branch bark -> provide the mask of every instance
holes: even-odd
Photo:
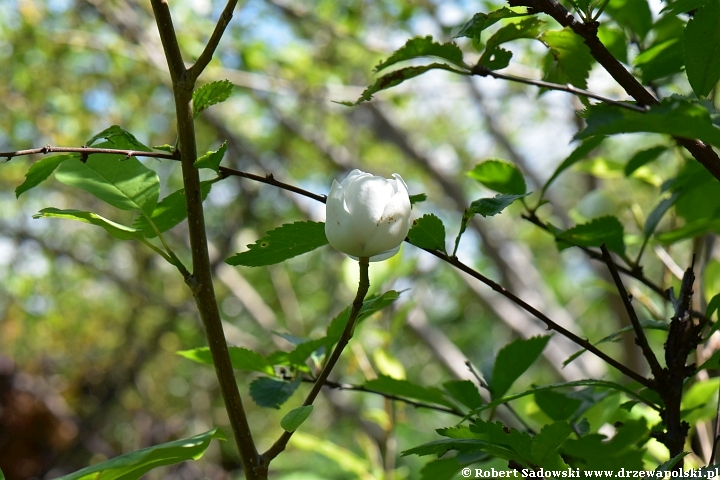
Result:
[[[189,284],[196,302],[205,330],[222,394],[238,448],[245,475],[248,480],[261,480],[267,478],[267,469],[261,467],[259,458],[236,382],[221,321],[213,285],[211,265],[209,257],[198,169],[194,167],[197,155],[192,103],[192,97],[195,80],[201,71],[189,72],[184,65],[168,5],[166,0],[152,0],[152,6],[171,75],[176,111],[179,146],[188,217],[188,224],[193,265],[193,272]]]

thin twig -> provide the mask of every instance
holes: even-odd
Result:
[[[339,359],[344,349],[353,335],[356,322],[365,297],[370,286],[368,273],[369,257],[359,257],[360,279],[357,293],[351,308],[347,323],[334,349],[316,380],[310,392],[304,401],[303,406],[311,405],[325,384],[330,373]],[[261,459],[264,466],[266,466],[285,449],[293,433],[285,431],[280,437],[266,452],[261,455]]]
[[[491,70],[482,65],[478,64],[472,70],[473,74],[481,76],[489,76],[497,79],[501,79],[535,86],[552,90],[562,91],[598,100],[608,104],[644,113],[648,111],[650,107],[644,106],[640,106],[616,100],[585,90],[577,88],[570,84],[565,85],[559,84],[501,73]]]
[[[646,336],[630,300],[630,298],[623,284],[616,266],[604,243],[601,248],[603,258],[608,268],[628,314],[636,336],[636,342],[641,349],[644,356],[648,362],[652,373],[656,381],[661,380],[664,376],[663,369],[654,353],[650,347]]]
[[[49,145],[44,147],[10,152],[0,152],[0,157],[5,157],[8,161],[14,157],[38,154],[65,153],[78,153],[85,156],[93,154],[112,154],[123,155],[128,158],[133,157],[147,157],[176,160],[180,160],[179,152],[169,153],[152,151],[152,152],[101,148],[87,147],[58,147]]]
[[[226,5],[218,20],[214,30],[203,51],[195,63],[187,70],[191,79],[196,80],[207,66],[212,59],[214,53],[224,32],[233,16],[233,12],[237,4],[237,0],[228,0]]]
[[[347,391],[356,391],[376,394],[388,399],[402,402],[417,408],[429,409],[462,417],[466,415],[457,409],[434,405],[410,400],[406,398],[372,389],[366,387],[362,385],[345,384],[326,380],[324,384],[328,388]],[[303,379],[303,381],[310,382],[315,382],[315,379]]]

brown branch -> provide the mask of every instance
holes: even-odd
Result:
[[[650,347],[638,317],[631,303],[629,295],[626,290],[619,275],[618,270],[604,243],[601,247],[603,259],[607,265],[614,282],[628,314],[636,336],[636,343],[642,350],[643,355],[646,359],[656,382],[660,380],[664,377],[663,369],[654,353]]]
[[[237,0],[228,0],[226,5],[218,20],[214,30],[203,51],[195,63],[188,70],[189,77],[194,81],[197,79],[212,59],[214,53],[224,32],[233,16],[234,9],[237,4]]]
[[[88,147],[58,147],[49,145],[44,147],[10,152],[0,152],[0,157],[5,157],[8,161],[15,157],[38,154],[65,153],[78,153],[84,156],[88,156],[92,154],[114,154],[123,155],[129,158],[133,156],[138,157],[148,157],[164,159],[179,160],[179,152],[170,153],[158,152],[151,152],[128,150],[112,149]]]
[[[577,88],[570,84],[564,85],[505,74],[493,71],[482,65],[478,64],[470,71],[476,75],[485,77],[486,76],[535,86],[552,90],[561,91],[598,100],[608,104],[644,113],[649,109],[645,106],[640,106],[612,99],[589,91]]]
[[[194,78],[188,78],[166,0],[152,0],[152,5],[171,76],[175,105],[183,181],[188,217],[188,225],[193,265],[192,283],[188,281],[205,328],[209,346],[222,395],[234,435],[246,478],[250,480],[267,479],[267,468],[261,465],[235,378],[222,325],[214,289],[202,203],[199,172],[194,165],[197,155],[192,102]]]
[[[639,83],[636,78],[610,53],[597,36],[597,22],[585,23],[577,21],[571,13],[556,0],[509,0],[510,6],[524,6],[529,7],[535,11],[548,14],[564,27],[568,27],[581,37],[589,48],[591,54],[605,69],[625,90],[631,96],[642,106],[655,104],[659,101]],[[698,140],[679,137],[673,137],[676,141],[690,152],[694,158],[704,166],[716,179],[720,180],[720,159],[710,146]]]
[[[354,333],[355,325],[362,307],[364,299],[370,286],[368,273],[369,257],[359,257],[360,279],[356,296],[353,302],[347,323],[334,349],[316,380],[310,392],[304,401],[303,406],[311,405],[325,384],[330,373],[339,359],[345,347],[348,343]],[[293,433],[285,431],[275,443],[261,456],[262,463],[266,469],[271,461],[285,449]]]

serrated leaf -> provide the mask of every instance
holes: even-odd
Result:
[[[595,247],[600,247],[603,243],[611,251],[621,254],[623,254],[625,250],[623,226],[616,217],[608,216],[593,219],[593,220],[587,223],[578,225],[562,232],[555,238],[559,241],[557,247],[561,250],[570,246]],[[564,241],[567,245],[561,245]]]
[[[571,427],[567,422],[559,421],[552,424],[543,426],[541,430],[533,439],[531,450],[532,455],[539,465],[548,468],[555,468],[555,466],[547,465],[554,455],[555,457],[558,451],[561,446],[573,431]]]
[[[472,202],[470,206],[464,212],[461,222],[460,230],[455,242],[455,246],[452,255],[456,255],[460,240],[470,221],[477,213],[485,217],[489,216],[493,216],[500,213],[515,201],[529,195],[533,192],[529,192],[521,195],[503,194],[499,194],[491,198],[483,198]]]
[[[667,12],[672,15],[679,15],[677,14],[687,13],[700,7],[708,1],[706,0],[678,0],[676,1],[667,1],[665,6],[660,12],[661,14]]]
[[[55,174],[57,180],[67,185],[85,190],[98,198],[115,207],[124,210],[135,210],[143,212],[147,215],[151,215],[157,203],[159,195],[159,179],[156,172],[146,167],[135,156],[128,159],[120,155],[95,154],[90,156],[85,163],[74,159],[67,160],[60,165]]]
[[[503,7],[498,10],[488,13],[476,13],[471,20],[465,23],[454,38],[464,37],[473,39],[477,43],[481,41],[481,33],[486,29],[502,19],[508,18],[519,17],[528,15],[527,10],[523,8],[522,11],[518,10],[513,10],[507,7]]]
[[[357,322],[359,323],[371,315],[391,304],[399,298],[400,292],[391,290],[380,295],[365,300],[359,312]],[[326,351],[330,351],[332,347],[339,339],[348,321],[351,307],[347,307],[331,321],[326,331]]]
[[[227,141],[224,141],[220,148],[215,151],[209,151],[204,155],[197,159],[194,164],[195,168],[206,168],[211,169],[218,172],[220,164],[227,150]]]
[[[409,242],[418,247],[433,250],[437,250],[445,252],[445,228],[441,220],[433,214],[426,214],[420,218],[413,221],[412,226],[408,234]]]
[[[313,410],[313,405],[306,405],[304,406],[296,407],[286,414],[281,420],[281,426],[285,431],[292,432],[296,430],[309,417]]]
[[[575,439],[567,439],[563,446],[563,453],[579,462],[588,470],[610,470],[617,471],[622,468],[626,470],[642,470],[644,465],[643,460],[645,450],[636,446],[647,438],[648,430],[645,418],[639,419],[628,419],[618,426],[616,435],[609,440],[600,434],[591,434]]]
[[[556,169],[543,187],[541,193],[541,198],[543,197],[546,190],[557,178],[560,174],[578,162],[582,160],[600,145],[605,138],[604,136],[595,136],[584,141],[576,148],[571,153]]]
[[[547,45],[553,58],[556,63],[557,71],[563,78],[550,77],[546,74],[544,80],[564,84],[569,83],[581,89],[586,89],[588,75],[594,61],[589,49],[580,36],[576,35],[568,26],[562,30],[550,31],[546,31],[539,36],[540,40]]]
[[[261,355],[253,351],[243,347],[228,347],[231,363],[234,369],[251,372],[259,372],[274,375],[273,365]],[[208,347],[201,347],[193,349],[180,351],[175,352],[176,354],[200,364],[213,365],[213,361],[211,353]]]
[[[194,118],[196,118],[205,110],[211,106],[226,101],[232,93],[233,85],[229,80],[222,80],[208,83],[202,86],[193,92],[193,110]]]
[[[421,386],[410,382],[406,380],[399,380],[383,375],[379,375],[377,379],[372,380],[365,382],[364,387],[379,392],[398,396],[406,398],[445,406],[451,408],[455,407],[444,395],[438,388]]]
[[[654,105],[645,113],[635,111],[603,104],[592,105],[585,115],[587,126],[584,130],[576,134],[575,138],[582,139],[597,135],[610,135],[622,133],[648,132],[666,134],[681,137],[701,140],[716,147],[720,148],[720,129],[713,125],[709,112],[701,104],[676,97],[663,99],[658,105]]]
[[[151,470],[157,467],[176,464],[189,460],[197,460],[202,457],[213,439],[225,441],[227,439],[222,430],[216,428],[210,431],[188,438],[170,442],[131,452],[103,462],[98,463],[68,475],[60,477],[56,480],[94,480],[98,479],[107,480],[137,480]]]
[[[494,399],[502,397],[508,391],[511,386],[537,359],[541,354],[550,338],[549,334],[548,336],[538,336],[527,339],[518,339],[506,345],[498,352],[493,369],[492,379],[489,383],[490,390]]]
[[[187,216],[187,209],[184,189],[179,189],[169,195],[159,202],[153,211],[151,217],[152,221],[160,232],[164,232],[172,228],[184,220]],[[153,238],[158,236],[145,216],[141,215],[133,222],[132,227],[137,229],[141,229],[147,238]],[[218,180],[216,179],[200,182],[202,198],[204,201],[209,193],[213,184]]]
[[[535,402],[542,411],[555,421],[564,421],[569,420],[582,404],[581,400],[575,398],[571,398],[561,393],[550,390],[536,392],[534,393]]]
[[[325,224],[321,222],[306,221],[287,224],[268,232],[266,236],[259,240],[254,244],[248,245],[249,250],[235,255],[225,261],[230,265],[255,267],[275,264],[313,250],[328,243],[325,233]]]
[[[63,210],[55,208],[46,208],[41,210],[38,214],[33,215],[33,218],[57,218],[75,220],[101,227],[114,237],[123,240],[141,239],[144,236],[142,231],[111,221],[97,214],[91,212],[76,210]]]
[[[648,149],[636,152],[626,165],[624,171],[626,176],[630,176],[635,171],[641,167],[653,161],[659,157],[659,155],[666,151],[668,147],[662,146],[658,146]]]
[[[420,57],[432,56],[441,58],[450,62],[462,68],[467,68],[463,62],[463,54],[459,47],[453,42],[442,44],[434,42],[432,36],[416,37],[409,40],[402,47],[397,50],[388,58],[380,63],[374,68],[374,72],[377,73],[390,66],[400,62]]]
[[[356,102],[337,102],[343,105],[350,106],[355,106],[367,101],[370,101],[375,93],[391,88],[400,84],[406,80],[413,78],[433,69],[440,69],[460,74],[465,74],[467,73],[455,69],[445,64],[437,63],[433,63],[425,66],[409,67],[403,68],[384,75],[379,78],[370,86],[366,88]]]
[[[469,408],[474,409],[480,407],[482,404],[482,398],[476,385],[471,380],[457,380],[443,383],[443,387],[447,390],[451,397]]]
[[[16,199],[23,193],[35,187],[47,179],[55,170],[59,166],[65,161],[71,159],[79,159],[79,156],[74,154],[68,154],[64,155],[56,155],[43,158],[35,162],[30,168],[25,175],[25,181],[15,189]]]
[[[116,125],[113,125],[92,137],[87,143],[87,145],[93,145],[98,139],[104,139],[108,141],[111,146],[96,145],[96,147],[103,148],[113,148],[125,150],[133,150],[138,151],[149,152],[152,150],[137,140],[137,138],[129,132]]]
[[[521,38],[527,38],[532,39],[537,38],[540,33],[540,29],[544,22],[536,17],[530,17],[514,23],[510,23],[502,27],[489,38],[486,44],[485,49],[478,63],[491,69],[496,69],[503,68],[508,64],[505,62],[510,60],[509,52],[503,49],[499,48],[501,44]]]
[[[683,452],[677,455],[676,455],[667,461],[660,465],[654,470],[657,472],[668,472],[672,471],[676,464],[683,458],[691,452]]]
[[[516,195],[525,194],[527,190],[524,178],[518,167],[514,163],[499,159],[490,159],[476,165],[467,175],[476,180],[486,187],[502,194],[512,194]]]
[[[439,457],[451,450],[455,450],[462,453],[469,453],[485,451],[501,458],[506,458],[515,459],[518,455],[511,449],[482,440],[476,439],[442,439],[423,444],[419,446],[406,450],[401,453],[402,456],[413,455],[423,456],[430,455],[436,455]]]
[[[301,383],[302,379],[299,375],[294,381],[288,382],[277,380],[267,377],[259,377],[250,384],[250,394],[256,404],[262,407],[279,409],[281,404],[289,399]]]
[[[691,86],[698,97],[707,96],[720,80],[720,27],[720,0],[709,0],[696,11],[693,17],[688,23],[683,36],[684,55],[686,71]]]

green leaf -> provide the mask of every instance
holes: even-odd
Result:
[[[479,63],[493,70],[503,68],[508,65],[511,54],[506,50],[499,48],[499,45],[511,41],[522,38],[536,39],[539,36],[541,26],[546,23],[534,16],[514,23],[510,23],[502,27],[489,38],[486,44],[485,50],[480,58]]]
[[[535,362],[542,352],[550,338],[549,334],[546,336],[538,336],[527,339],[518,339],[506,345],[498,352],[493,369],[492,379],[489,383],[490,390],[494,399],[502,397],[516,380]]]
[[[415,205],[414,204],[423,202],[427,200],[427,195],[424,193],[420,193],[422,194],[410,195],[410,197],[409,197],[411,205]]]
[[[5,477],[1,469],[0,470],[0,480],[5,480]]]
[[[531,452],[537,463],[539,465],[548,467],[547,463],[549,462],[552,456],[556,455],[560,447],[570,435],[573,431],[570,425],[563,421],[559,421],[552,424],[543,426],[542,430],[535,436],[532,443]]]
[[[635,171],[641,167],[653,161],[659,157],[659,155],[666,151],[668,147],[662,146],[658,146],[635,153],[625,166],[624,171],[626,176],[630,176]]]
[[[255,267],[276,264],[288,259],[311,251],[328,243],[325,233],[325,224],[321,222],[306,221],[287,224],[268,232],[266,236],[259,240],[254,244],[248,245],[249,250],[235,255],[227,259],[226,263],[236,266],[246,266]]]
[[[683,227],[672,231],[659,234],[656,235],[656,239],[661,243],[666,244],[671,244],[690,238],[694,238],[709,232],[720,232],[720,219],[702,218],[697,220],[686,223]]]
[[[400,292],[391,290],[380,295],[365,300],[359,312],[357,322],[359,323],[376,312],[392,304],[399,298]],[[326,331],[326,351],[330,351],[332,347],[339,339],[347,323],[351,307],[349,306],[334,318],[331,322]]]
[[[256,404],[262,407],[279,409],[281,404],[290,398],[302,381],[302,377],[298,376],[294,381],[288,382],[277,380],[267,377],[259,377],[250,384],[250,394]]]
[[[680,460],[691,452],[682,452],[660,465],[654,470],[657,472],[670,472]]]
[[[214,151],[209,151],[204,155],[197,159],[194,165],[197,168],[206,168],[211,169],[218,172],[220,164],[227,150],[227,141],[225,141],[218,150]]]
[[[228,80],[223,80],[219,81],[215,81],[202,86],[193,92],[193,110],[194,118],[196,118],[205,110],[211,106],[226,101],[230,96],[233,89],[233,84]]]
[[[164,232],[171,229],[182,221],[187,217],[187,209],[184,189],[179,189],[166,197],[158,203],[152,213],[151,219],[160,232]],[[156,233],[145,216],[141,215],[132,223],[133,228],[141,229],[147,238],[152,238],[156,237]],[[200,184],[203,201],[208,195],[212,186],[218,179],[213,179],[206,181],[202,181]]]
[[[37,161],[33,164],[25,175],[25,181],[15,189],[16,199],[23,193],[35,187],[44,181],[54,172],[57,167],[65,161],[71,159],[78,159],[80,156],[73,154],[68,154],[64,155],[56,155],[43,158]]]
[[[374,72],[377,73],[390,66],[400,62],[420,57],[432,56],[441,58],[450,62],[462,68],[467,69],[463,61],[463,54],[459,47],[453,42],[442,44],[434,42],[432,36],[416,37],[407,41],[406,44],[397,50],[388,58],[380,63],[374,68]]]
[[[711,318],[714,313],[720,309],[720,292],[719,294],[714,295],[708,304],[706,309],[705,316]]]
[[[445,406],[451,408],[455,406],[448,400],[440,389],[433,387],[426,387],[414,384],[406,380],[399,380],[380,374],[377,379],[366,381],[363,387],[383,393]]]
[[[645,37],[652,27],[653,23],[651,11],[646,0],[610,0],[605,10],[606,13],[619,25],[630,30],[641,40]]]
[[[667,1],[666,6],[662,9],[660,13],[668,12],[672,15],[676,15],[689,12],[697,9],[703,5],[708,1],[706,0],[678,0],[676,1]]]
[[[559,241],[558,246],[560,250],[569,247],[566,245],[562,245],[562,242],[575,246],[588,247],[598,247],[605,243],[608,249],[622,255],[625,250],[623,226],[616,217],[608,216],[594,219],[587,223],[576,226],[560,233],[556,238]]]
[[[443,439],[434,441],[401,452],[401,456],[414,455],[424,456],[429,455],[436,455],[439,457],[450,450],[456,450],[461,453],[471,453],[485,451],[501,458],[519,461],[520,456],[510,448],[502,446],[486,441],[478,439]]]
[[[688,23],[684,33],[683,40],[686,71],[691,86],[698,97],[707,96],[720,79],[720,24],[720,0],[709,0],[696,11],[694,16]]]
[[[641,417],[640,419],[626,419],[618,426],[616,435],[608,440],[602,434],[591,434],[575,439],[567,439],[562,448],[564,454],[578,462],[587,470],[610,470],[617,471],[623,468],[627,470],[643,470],[643,458],[646,450],[636,447],[646,439],[649,432],[645,418]]]
[[[469,408],[474,409],[480,407],[482,404],[482,399],[476,385],[471,380],[457,380],[443,383],[443,387],[445,388],[452,398],[458,401]]]
[[[647,217],[644,229],[644,234],[646,238],[649,238],[655,231],[662,218],[670,207],[674,205],[678,196],[677,192],[671,196],[662,200],[659,203]]]
[[[33,215],[33,218],[58,218],[75,220],[101,227],[114,237],[123,240],[141,239],[144,236],[142,231],[111,221],[97,214],[91,212],[76,210],[63,210],[55,208],[46,208],[41,210],[38,214]]]
[[[716,370],[720,369],[720,350],[716,350],[710,357],[697,367],[697,371],[707,369],[711,369]]]
[[[476,165],[467,175],[476,180],[486,187],[502,194],[511,194],[518,195],[526,193],[527,190],[524,178],[518,167],[513,163],[498,159],[490,159]]]
[[[635,111],[604,104],[593,105],[588,109],[586,117],[587,127],[576,135],[575,138],[582,139],[597,135],[608,135],[624,133],[646,132],[667,134],[682,137],[701,140],[716,147],[720,148],[720,129],[713,125],[709,113],[702,105],[676,97],[662,99],[660,104],[651,106],[649,110],[645,113]]]
[[[202,457],[209,446],[211,439],[228,440],[220,429],[216,428],[207,432],[186,439],[182,439],[131,452],[100,463],[95,464],[71,474],[60,477],[56,480],[137,480],[151,470],[157,467],[176,464],[189,460],[196,460]]]
[[[562,30],[546,31],[538,38],[547,45],[556,65],[555,73],[560,76],[545,75],[544,80],[564,84],[569,83],[581,89],[586,89],[588,75],[594,61],[589,49],[580,36],[577,35],[568,26]]]
[[[582,160],[600,145],[605,138],[602,136],[594,136],[584,141],[576,148],[571,153],[556,169],[552,175],[544,185],[541,192],[541,198],[543,197],[546,190],[557,178],[560,174],[578,162]]]
[[[324,347],[327,343],[327,338],[325,337],[319,339],[307,341],[298,344],[293,351],[289,352],[288,357],[289,362],[293,365],[303,366],[308,358],[316,352],[320,353],[324,351]]]
[[[566,395],[552,390],[536,391],[534,395],[535,402],[542,411],[555,421],[565,421],[570,419],[575,413],[581,405],[582,401],[578,399],[569,397]]]
[[[101,148],[113,148],[125,150],[133,150],[138,151],[149,152],[152,150],[140,142],[139,142],[135,136],[118,126],[114,125],[97,134],[88,141],[86,145],[93,145],[98,139],[106,139],[110,145],[97,144],[96,147]]]
[[[481,33],[486,29],[502,19],[509,18],[519,17],[528,15],[526,8],[518,9],[512,9],[507,7],[503,7],[498,10],[488,13],[476,13],[471,20],[465,23],[454,38],[459,38],[461,37],[470,38],[478,44],[481,40]]]
[[[685,63],[683,49],[683,45],[680,38],[671,38],[654,44],[649,48],[638,55],[634,60],[634,64],[641,72],[641,79],[644,84],[681,72]]]
[[[159,195],[159,179],[156,172],[146,167],[135,156],[128,159],[119,155],[96,154],[89,157],[85,163],[74,159],[63,162],[58,169],[55,175],[58,181],[67,185],[83,189],[114,207],[124,210],[136,210],[151,215],[157,203]]]
[[[243,347],[229,347],[228,349],[232,365],[234,369],[251,372],[260,372],[270,375],[274,375],[273,365],[266,360],[263,356],[253,351]],[[211,353],[208,347],[202,347],[188,350],[177,351],[176,354],[200,364],[213,365],[213,361]]]
[[[292,432],[296,430],[309,417],[313,410],[313,405],[302,406],[297,407],[288,412],[281,420],[281,426],[285,431]]]
[[[420,218],[413,221],[412,226],[408,234],[409,242],[418,247],[431,250],[437,250],[445,252],[445,228],[441,220],[433,214],[426,214]]]
[[[601,24],[598,30],[598,37],[601,42],[616,59],[623,63],[627,63],[627,42],[625,34],[623,31],[617,28],[611,27],[605,24]]]
[[[155,150],[159,150],[164,151],[171,153],[175,152],[176,148],[175,146],[168,144],[162,144],[164,145],[155,146],[151,147]]]
[[[370,101],[375,93],[391,88],[400,84],[406,80],[413,78],[433,69],[440,69],[449,71],[460,74],[467,74],[467,72],[457,70],[445,64],[437,63],[433,63],[425,66],[409,67],[403,68],[384,75],[376,80],[375,83],[364,90],[356,102],[337,102],[343,105],[350,106],[355,106],[367,101]]]
[[[465,231],[470,221],[477,213],[485,217],[492,216],[500,213],[515,201],[520,198],[530,195],[532,192],[520,195],[504,194],[499,194],[492,198],[483,198],[472,202],[470,206],[465,211],[462,218],[460,230],[458,236],[456,237],[453,255],[457,254],[457,251],[461,237]]]

